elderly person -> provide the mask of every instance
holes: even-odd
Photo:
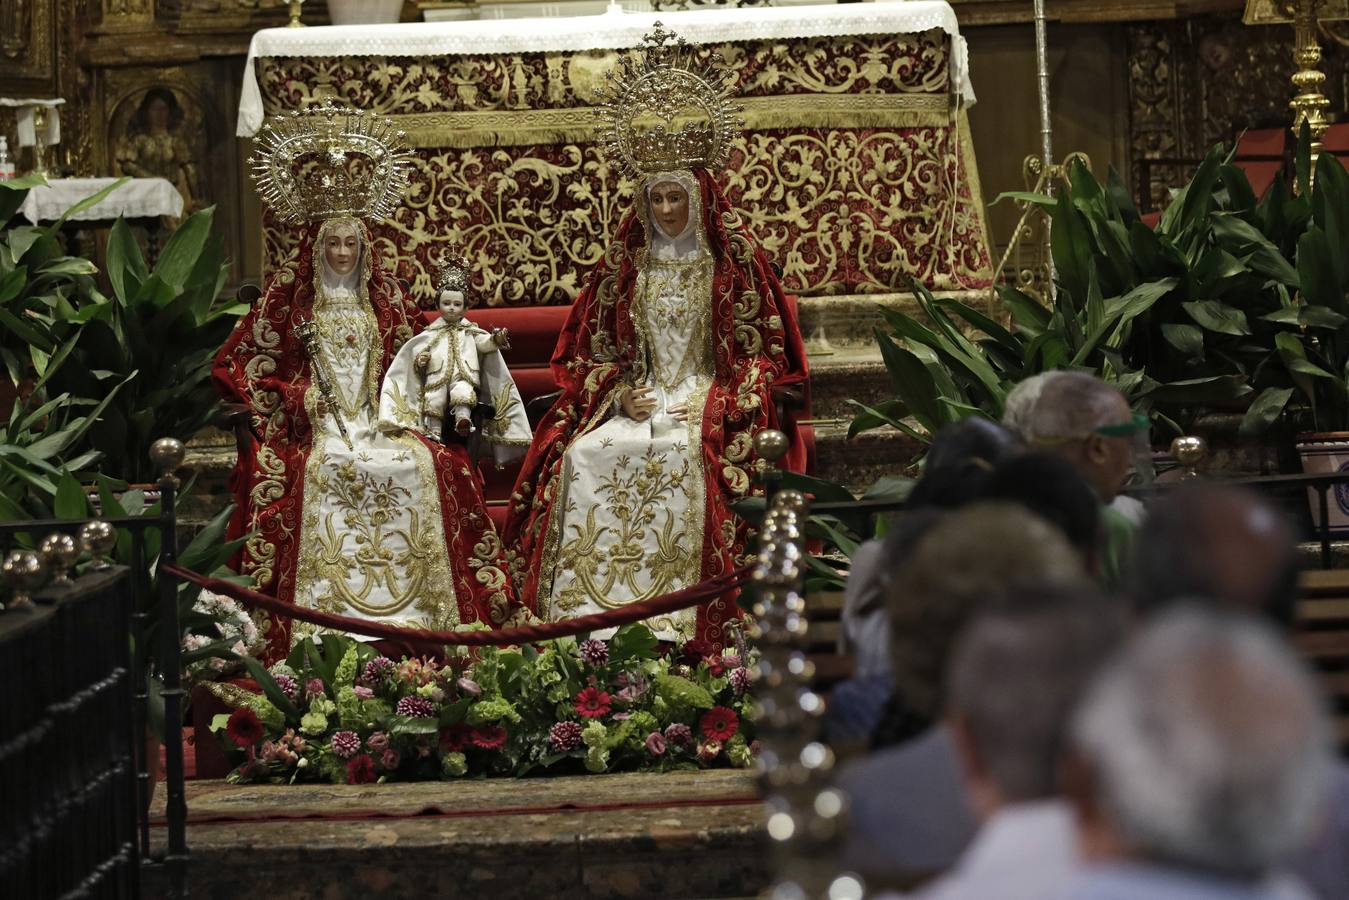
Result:
[[[915,895],[926,900],[1041,900],[1062,885],[1077,868],[1071,808],[1059,795],[1057,775],[1065,727],[1081,691],[1124,634],[1123,617],[1118,606],[1090,590],[1042,590],[1028,596],[1015,596],[976,619],[959,641],[948,676],[947,720],[960,758],[963,781],[982,827],[951,872]]]
[[[1152,505],[1147,528],[1139,538],[1130,595],[1139,614],[1149,615],[1183,601],[1203,597],[1222,610],[1262,619],[1284,633],[1293,627],[1298,598],[1298,563],[1295,539],[1285,512],[1251,490],[1229,486],[1201,484],[1178,488]],[[1290,861],[1289,867],[1323,898],[1349,897],[1349,766],[1337,760],[1325,815],[1310,844]]]
[[[1078,372],[1058,371],[1040,376],[1024,396],[1016,396],[1017,387],[1009,397],[1012,418],[1028,444],[1054,453],[1073,465],[1093,488],[1101,504],[1100,529],[1101,536],[1100,579],[1104,587],[1115,588],[1122,582],[1137,527],[1136,522],[1111,507],[1135,465],[1134,439],[1147,428],[1147,418],[1133,414],[1123,396],[1116,388],[1093,376]]]
[[[1098,677],[1075,716],[1069,733],[1077,762],[1071,792],[1078,819],[1079,844],[1087,867],[1065,892],[1069,900],[1144,898],[1151,900],[1271,900],[1308,895],[1278,875],[1281,866],[1306,839],[1315,822],[1332,765],[1330,729],[1314,685],[1297,658],[1273,634],[1249,618],[1219,615],[1193,607],[1168,612],[1144,627],[1126,651]]]
[[[1021,508],[1008,504],[976,504],[948,514],[919,540],[907,565],[898,572],[888,592],[887,604],[896,697],[912,723],[913,737],[844,768],[839,784],[852,800],[852,825],[844,851],[845,864],[875,884],[902,886],[945,869],[957,859],[977,827],[960,775],[952,732],[940,720],[945,698],[943,678],[956,637],[977,612],[1020,585],[1076,587],[1088,582],[1078,556],[1058,530]]]

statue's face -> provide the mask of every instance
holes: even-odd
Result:
[[[146,107],[146,114],[147,122],[152,132],[161,133],[168,130],[170,118],[170,110],[166,101],[159,97],[154,97]]]
[[[441,292],[438,299],[438,306],[443,317],[452,321],[456,321],[461,318],[465,309],[465,297],[463,293],[458,291],[447,290]]]
[[[668,236],[677,236],[683,233],[688,224],[689,216],[689,197],[687,192],[679,183],[665,182],[654,185],[649,192],[649,198],[652,216],[657,223]]]
[[[324,258],[331,271],[340,276],[345,276],[353,270],[359,258],[360,252],[360,238],[356,229],[348,224],[333,229],[325,235],[323,247]]]

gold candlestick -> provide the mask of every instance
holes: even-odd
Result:
[[[301,10],[304,0],[288,0],[289,12],[290,18],[287,27],[295,28],[296,27],[305,27],[305,25],[301,20]]]
[[[1319,0],[1294,0],[1284,8],[1292,16],[1295,35],[1293,57],[1299,68],[1291,78],[1296,92],[1289,105],[1293,113],[1293,129],[1295,136],[1300,135],[1303,123],[1308,123],[1311,139],[1311,159],[1314,163],[1322,148],[1322,138],[1328,127],[1327,111],[1331,102],[1322,91],[1326,76],[1318,69],[1322,53],[1316,34]]]

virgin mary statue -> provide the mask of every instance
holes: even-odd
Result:
[[[238,501],[234,533],[252,533],[239,563],[262,590],[298,605],[393,624],[442,629],[469,622],[505,623],[519,607],[501,555],[501,543],[487,514],[464,446],[427,441],[411,432],[386,433],[376,427],[382,377],[399,348],[423,327],[417,306],[382,266],[367,223],[388,213],[406,185],[406,155],[388,122],[326,105],[272,124],[254,168],[266,203],[301,228],[296,259],[274,274],[259,303],[242,319],[218,355],[213,377],[225,397],[247,409],[258,441],[238,462],[231,484]],[[269,654],[284,655],[294,638],[288,619],[269,623]]]
[[[609,147],[639,176],[635,202],[570,312],[551,363],[562,394],[538,429],[512,497],[505,535],[518,585],[543,619],[558,620],[617,608],[680,589],[731,570],[746,560],[748,525],[730,507],[756,490],[753,435],[780,425],[770,389],[804,381],[807,367],[799,329],[776,277],[735,209],[728,204],[712,171],[724,159],[737,112],[724,95],[724,75],[692,68],[692,50],[658,25],[640,53],[627,56],[607,105]],[[699,607],[647,621],[659,639],[677,641],[699,638],[721,645],[724,623],[735,614],[734,598],[721,597]],[[799,468],[805,457],[795,441],[787,465]],[[693,110],[695,122],[674,131],[674,120]],[[666,123],[645,131],[636,124],[655,116]]]

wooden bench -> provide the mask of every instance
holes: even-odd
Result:
[[[1326,692],[1337,727],[1341,746],[1349,746],[1349,570],[1308,570],[1303,573],[1300,580],[1304,599],[1298,604],[1294,640],[1305,660],[1316,670]]]

